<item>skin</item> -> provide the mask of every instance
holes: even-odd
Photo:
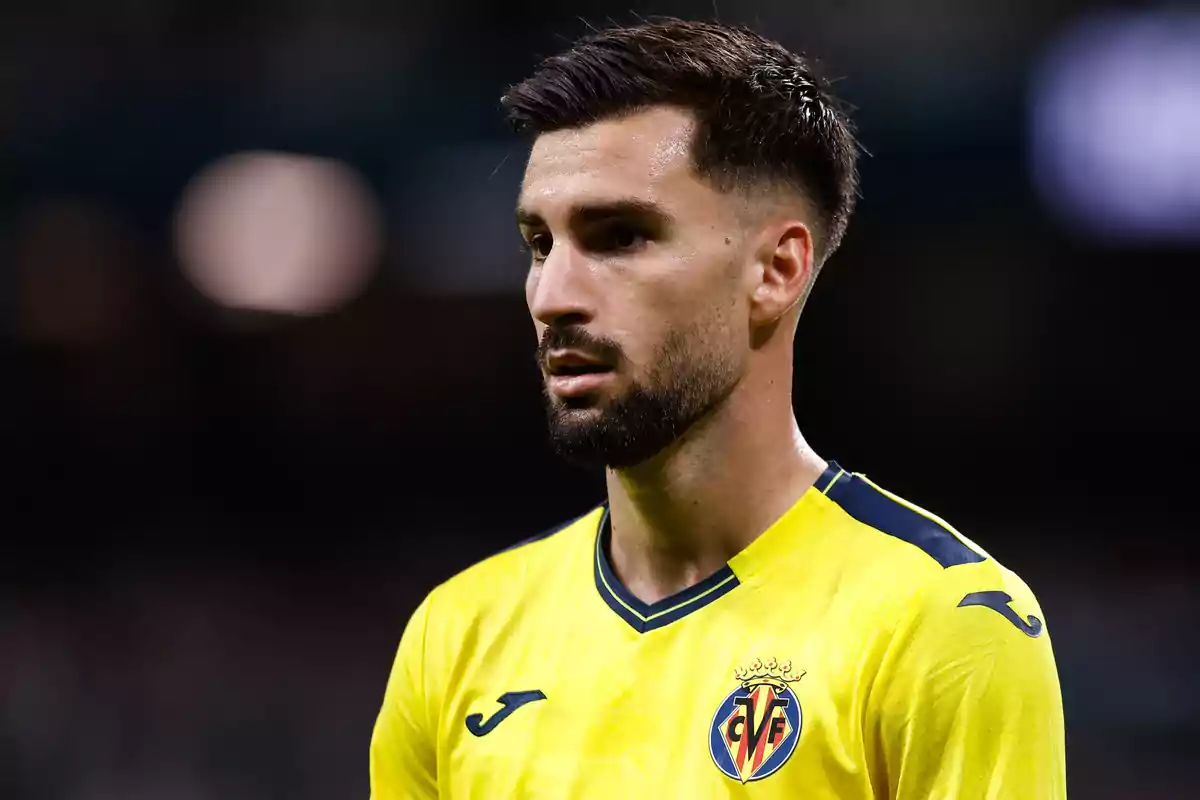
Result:
[[[762,191],[753,202],[741,193],[719,193],[694,171],[689,155],[695,120],[686,110],[658,106],[635,114],[538,136],[527,165],[517,212],[521,232],[532,253],[525,294],[539,342],[550,329],[575,328],[615,345],[621,352],[614,371],[596,391],[568,406],[547,391],[565,425],[591,425],[635,385],[653,385],[674,371],[701,364],[712,379],[705,389],[714,402],[695,423],[657,454],[631,466],[605,469],[612,524],[611,562],[619,578],[636,597],[649,604],[683,590],[717,571],[789,509],[827,467],[802,438],[791,404],[793,341],[801,306],[815,273],[812,217],[802,198],[791,193]]]

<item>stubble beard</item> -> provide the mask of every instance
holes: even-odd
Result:
[[[736,382],[736,371],[730,360],[703,346],[695,331],[673,331],[666,340],[651,376],[643,382],[637,383],[605,405],[590,403],[573,405],[547,394],[547,418],[551,446],[558,455],[570,463],[587,468],[625,469],[641,464],[662,452],[728,397]]]

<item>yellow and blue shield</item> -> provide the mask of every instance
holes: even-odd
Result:
[[[716,711],[709,732],[710,753],[716,765],[726,776],[744,783],[763,779],[780,769],[790,757],[798,743],[802,722],[802,713],[798,699],[786,681],[771,675],[750,675],[743,679],[742,685],[729,694]],[[739,671],[739,676],[751,671],[766,672],[756,669],[762,662],[755,662],[750,671]]]

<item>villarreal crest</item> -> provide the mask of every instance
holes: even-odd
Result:
[[[748,668],[735,670],[735,678],[741,685],[726,697],[717,710],[710,727],[709,736],[710,753],[716,765],[726,776],[744,783],[762,779],[776,772],[791,757],[799,738],[802,721],[801,705],[789,685],[803,677],[804,671],[794,672],[790,661],[780,665],[774,658],[754,661]]]

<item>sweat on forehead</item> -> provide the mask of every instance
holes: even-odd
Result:
[[[580,128],[565,129],[541,134],[534,142],[526,169],[523,187],[528,190],[548,180],[567,177],[588,178],[610,184],[642,185],[650,188],[674,178],[694,178],[690,156],[695,123],[686,112],[663,108],[600,121]]]

